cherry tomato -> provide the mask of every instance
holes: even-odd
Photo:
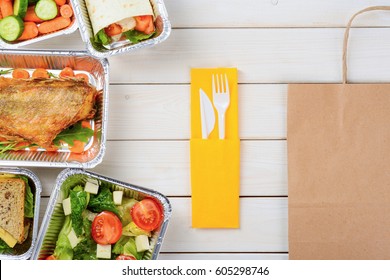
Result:
[[[119,25],[114,23],[112,24],[111,24],[106,28],[105,29],[106,34],[111,37],[112,36],[118,35],[122,33],[122,27]]]
[[[137,16],[135,17],[136,23],[135,30],[148,34],[152,33],[154,31],[153,18],[151,15],[146,15],[142,16]]]
[[[142,200],[134,205],[131,209],[131,216],[135,224],[140,228],[147,231],[151,231],[157,228],[161,223],[163,217],[161,207],[152,199],[148,198]]]
[[[45,260],[55,260],[57,259],[53,256],[55,255],[51,255],[47,257],[46,256]]]
[[[133,256],[127,255],[120,254],[122,255],[120,255],[115,259],[118,260],[135,260],[137,259]]]
[[[120,238],[122,234],[122,224],[120,220],[114,213],[107,211],[103,211],[95,217],[92,223],[92,237],[95,241],[97,243],[101,245],[105,245],[112,244],[116,243]]]

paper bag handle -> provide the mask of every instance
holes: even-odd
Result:
[[[348,42],[350,30],[353,21],[357,16],[361,14],[369,11],[386,10],[390,10],[390,6],[372,6],[374,7],[369,7],[362,10],[353,15],[347,24],[344,36],[343,56],[343,84],[347,84],[347,56]]]

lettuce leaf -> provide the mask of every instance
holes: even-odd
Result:
[[[55,146],[61,146],[61,141],[66,143],[71,146],[75,145],[74,144],[74,140],[78,140],[82,142],[87,143],[92,136],[94,135],[94,131],[91,129],[86,127],[82,127],[82,126],[81,122],[79,122],[74,125],[62,131],[62,132],[57,135],[53,142]]]
[[[84,237],[76,246],[73,250],[74,252],[73,259],[76,260],[95,260],[97,259],[96,254],[96,244],[92,238],[91,233],[90,235],[92,222],[86,218],[84,218],[83,223],[84,233]]]
[[[56,259],[61,260],[72,260],[73,258],[73,251],[70,242],[68,238],[68,235],[72,229],[71,218],[70,216],[66,216],[65,219],[64,224],[58,236],[58,239],[56,243],[56,247],[53,254]]]
[[[104,29],[101,29],[95,36],[91,38],[91,41],[94,46],[100,48],[111,43],[111,38],[105,33]]]
[[[71,203],[71,214],[72,226],[77,236],[80,236],[83,232],[83,217],[82,215],[87,206],[89,194],[82,190],[84,189],[80,186],[76,186],[73,190],[70,191],[70,195],[69,195]]]
[[[150,33],[152,34],[146,34],[136,30],[130,30],[123,33],[123,35],[129,40],[133,43],[135,44],[147,39],[151,38],[155,33],[155,32]]]
[[[90,200],[88,204],[88,209],[92,211],[97,213],[101,212],[105,210],[110,211],[114,213],[119,216],[119,212],[116,206],[113,201],[113,198],[112,193],[109,187],[105,185],[101,185],[99,189],[99,193],[97,195],[91,194],[90,196]]]
[[[0,254],[8,254],[12,253],[12,248],[7,245],[1,238],[0,241]]]
[[[137,252],[136,245],[134,237],[130,237],[122,236],[117,242],[114,246],[112,250],[112,253],[118,255],[122,254],[127,255],[133,255],[136,259],[140,260],[143,256],[143,252]]]
[[[29,185],[28,178],[24,176],[16,176],[21,179],[25,182],[26,189],[25,190],[24,215],[27,218],[33,218],[34,216],[34,200],[32,191],[30,186]]]

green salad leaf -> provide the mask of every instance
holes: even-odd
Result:
[[[9,69],[5,70],[0,70],[0,75],[8,74],[12,72],[13,69]]]
[[[7,245],[1,238],[0,241],[0,254],[7,254],[12,253],[12,248]]]
[[[151,237],[151,232],[147,231],[144,230],[140,228],[132,221],[122,229],[122,235],[129,236],[148,235],[146,236]]]
[[[111,191],[109,187],[104,184],[100,186],[99,191],[97,195],[91,194],[90,196],[90,200],[88,204],[88,209],[94,212],[101,212],[105,210],[110,211],[114,213],[119,216],[119,212],[116,206],[113,201],[113,196]]]
[[[76,186],[73,190],[70,191],[71,213],[72,226],[77,236],[80,236],[83,232],[83,215],[82,217],[83,212],[86,208],[87,207],[89,194],[83,190],[84,189],[80,186]]]
[[[68,236],[72,229],[71,218],[70,216],[66,216],[65,219],[64,224],[58,236],[58,239],[56,243],[56,247],[53,254],[56,259],[61,260],[72,260],[73,258],[73,252]]]
[[[72,146],[74,145],[74,140],[78,140],[82,142],[87,143],[92,136],[94,135],[94,131],[91,129],[87,127],[82,127],[82,126],[81,122],[79,122],[74,125],[64,130],[56,136],[56,137],[53,142],[55,146],[61,146],[61,141],[62,141]]]
[[[133,43],[138,43],[144,40],[151,38],[155,33],[155,32],[150,33],[152,34],[146,34],[136,30],[130,30],[125,32],[122,34],[126,36],[125,37]]]
[[[90,235],[92,222],[86,218],[84,218],[83,223],[84,232],[84,236],[82,240],[73,248],[74,252],[73,259],[76,260],[95,260],[97,259],[96,254],[96,244],[92,238],[91,233]]]
[[[111,43],[111,38],[105,33],[104,29],[101,29],[95,36],[91,38],[91,40],[92,44],[96,47],[100,47],[100,48]]]

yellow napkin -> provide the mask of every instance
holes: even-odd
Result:
[[[191,69],[191,137],[190,144],[191,176],[192,202],[192,227],[197,228],[239,228],[239,196],[240,174],[240,144],[238,132],[238,104],[237,81],[237,68],[209,68],[207,69]],[[230,105],[226,113],[226,117],[225,140],[219,140],[218,131],[218,118],[217,111],[214,109],[216,120],[214,129],[207,140],[202,138],[201,126],[200,101],[199,89],[202,88],[212,102],[212,74],[224,74],[225,72],[228,76],[230,92]]]

